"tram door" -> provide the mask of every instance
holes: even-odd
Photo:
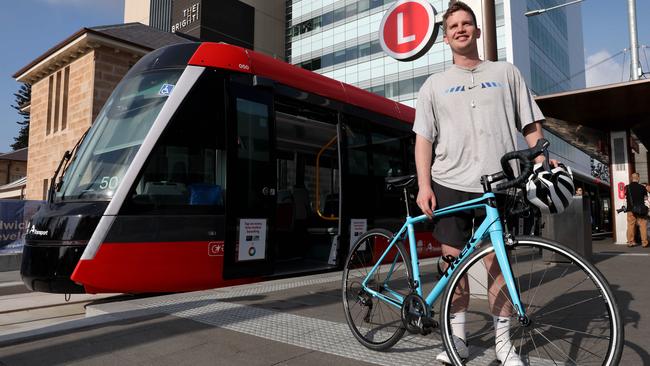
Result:
[[[274,117],[272,105],[272,95],[268,89],[251,86],[232,80],[229,87],[229,101],[227,121],[228,151],[228,181],[226,212],[227,221],[226,230],[226,240],[224,254],[224,279],[250,277],[270,274],[273,269],[273,256],[275,249],[274,220],[276,195],[275,183],[276,177],[273,149]]]

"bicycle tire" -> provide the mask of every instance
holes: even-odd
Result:
[[[500,328],[499,338],[504,339],[509,335],[508,352],[513,352],[527,364],[543,364],[550,359],[550,364],[572,364],[617,365],[620,360],[624,342],[623,322],[612,291],[604,276],[590,263],[574,251],[554,241],[536,237],[519,237],[514,245],[507,247],[514,279],[520,294],[521,301],[531,322],[528,326],[521,323],[516,315],[511,314],[509,334],[505,328]],[[441,327],[443,342],[454,365],[462,365],[464,361],[459,356],[454,346],[452,337],[451,314],[458,311],[453,306],[453,294],[459,287],[462,277],[468,275],[470,296],[469,306],[466,310],[465,330],[467,343],[471,347],[495,348],[495,327],[489,302],[481,298],[479,291],[491,292],[474,271],[483,270],[490,277],[483,259],[494,251],[493,245],[486,245],[460,264],[450,279],[441,303]],[[513,307],[505,285],[500,291],[491,290],[495,302],[504,299],[511,303],[501,308]],[[470,349],[470,356],[485,352]],[[548,297],[546,304],[540,302]]]
[[[342,280],[342,300],[347,323],[356,339],[367,348],[378,351],[382,351],[391,347],[399,341],[406,331],[401,319],[401,309],[362,290],[361,283],[381,255],[394,235],[386,229],[373,229],[363,234],[355,243],[346,260]],[[404,297],[410,293],[409,283],[412,279],[412,271],[408,253],[401,242],[397,242],[394,249],[386,257],[380,269],[375,274],[369,286],[381,293],[387,292],[388,288]],[[391,270],[388,263],[397,258],[395,265]],[[391,273],[389,286],[384,286],[384,282]]]

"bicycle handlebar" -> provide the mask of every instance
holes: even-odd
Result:
[[[502,179],[509,179],[505,182],[496,185],[496,190],[502,190],[513,187],[522,185],[532,172],[533,170],[533,166],[532,161],[541,154],[544,154],[545,158],[545,167],[548,167],[548,151],[547,149],[550,144],[548,140],[543,138],[539,139],[534,147],[528,149],[510,152],[504,154],[500,161],[503,170],[502,174],[498,173],[492,176],[495,181]],[[510,161],[515,159],[522,163],[524,167],[521,174],[516,178],[510,165]]]

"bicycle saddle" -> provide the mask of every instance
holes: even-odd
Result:
[[[406,176],[390,177],[386,177],[385,180],[388,189],[395,188],[401,188],[413,186],[416,181],[417,175],[407,175]]]

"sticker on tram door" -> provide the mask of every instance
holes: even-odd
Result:
[[[240,219],[239,233],[238,252],[237,260],[241,261],[265,259],[266,240],[267,224],[266,219],[248,218],[244,219]]]
[[[216,242],[209,242],[208,245],[208,255],[211,256],[223,256],[224,254],[224,242],[222,241],[218,241]]]

